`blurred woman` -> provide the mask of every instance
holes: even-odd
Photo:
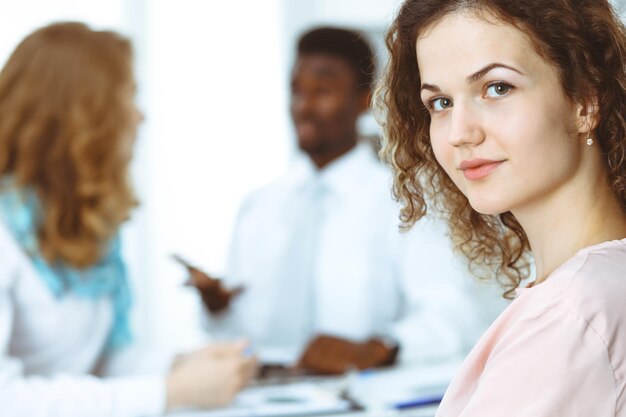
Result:
[[[119,229],[137,203],[128,176],[137,127],[143,116],[134,104],[135,84],[132,69],[132,50],[128,40],[113,32],[95,31],[80,23],[59,23],[35,31],[17,47],[0,74],[0,276],[0,407],[3,416],[132,416],[155,415],[180,406],[213,407],[227,404],[253,373],[254,361],[243,356],[243,344],[212,346],[179,358],[168,375],[106,379],[89,375],[110,355],[131,341],[128,320],[131,296],[120,248]]]
[[[437,415],[441,417],[588,416],[626,416],[626,239],[626,31],[606,0],[405,0],[387,38],[391,60],[380,90],[385,115],[386,144],[383,153],[395,170],[395,193],[403,202],[402,220],[408,228],[432,208],[448,220],[450,236],[476,272],[497,277],[508,295],[516,294],[515,300],[479,341],[448,389]],[[519,286],[528,277],[531,256],[535,266],[534,281],[524,289]]]

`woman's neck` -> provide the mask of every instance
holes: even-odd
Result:
[[[582,187],[578,186],[563,190],[559,193],[529,207],[514,211],[515,216],[522,226],[528,238],[535,262],[536,274],[535,284],[543,282],[556,269],[583,248],[607,241],[626,238],[626,216],[617,198],[604,177],[593,183]]]

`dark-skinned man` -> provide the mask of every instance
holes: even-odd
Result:
[[[370,145],[359,141],[356,122],[369,107],[376,63],[371,48],[359,32],[336,28],[317,28],[300,37],[291,83],[291,112],[299,147],[305,157],[280,180],[251,194],[241,206],[234,236],[227,279],[216,282],[198,270],[191,271],[208,310],[211,330],[217,334],[249,338],[263,360],[287,362],[318,373],[339,373],[353,367],[360,369],[393,363],[399,346],[401,357],[409,360],[438,361],[461,357],[483,327],[475,315],[473,303],[460,287],[459,273],[449,261],[451,254],[445,239],[422,225],[404,236],[398,230],[398,206],[391,200],[390,173],[379,162]]]

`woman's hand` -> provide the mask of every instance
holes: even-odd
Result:
[[[225,406],[230,403],[238,392],[252,379],[256,372],[257,362],[255,357],[246,356],[245,351],[247,347],[247,342],[238,342],[234,343],[227,343],[213,344],[194,352],[180,356],[173,365],[167,380],[167,411],[182,407],[205,408],[213,408]]]

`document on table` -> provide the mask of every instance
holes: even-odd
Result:
[[[171,414],[170,417],[263,417],[306,416],[344,412],[350,410],[350,403],[337,397],[337,393],[323,388],[316,384],[308,382],[285,385],[261,386],[248,388],[242,392],[230,407],[209,411],[188,411]]]
[[[349,383],[347,394],[352,400],[369,411],[375,411],[395,409],[399,410],[413,408],[420,408],[438,403],[441,399],[448,384],[457,370],[459,363],[453,362],[439,365],[404,367],[380,370],[365,371],[353,376],[353,380]]]

